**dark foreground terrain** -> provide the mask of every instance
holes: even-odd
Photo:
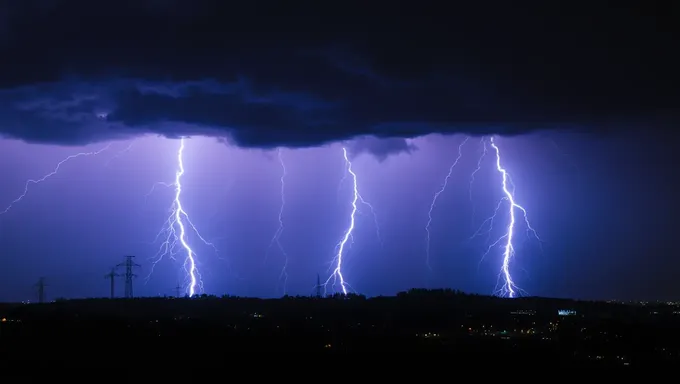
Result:
[[[326,367],[338,364],[356,368],[365,363],[393,373],[403,368],[400,362],[409,362],[410,369],[443,371],[461,368],[491,372],[502,367],[613,367],[675,366],[680,363],[680,308],[671,303],[626,305],[622,304],[533,298],[503,299],[445,291],[412,290],[394,297],[365,298],[361,296],[319,298],[293,297],[271,300],[228,297],[162,298],[63,300],[46,304],[0,304],[0,347],[5,362],[32,362],[38,366],[83,367],[130,364],[141,369],[160,364],[170,369],[176,364],[190,364],[205,372],[218,369],[216,364],[233,364],[238,360],[254,362],[296,362],[303,365],[322,364]],[[269,368],[251,366],[264,376]]]

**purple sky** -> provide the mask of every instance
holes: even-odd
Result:
[[[511,266],[517,284],[532,295],[595,298],[631,298],[674,297],[679,291],[670,287],[678,261],[666,257],[671,245],[663,243],[662,231],[650,232],[645,223],[663,224],[674,213],[661,207],[672,191],[653,186],[663,181],[654,174],[647,175],[647,185],[631,185],[647,168],[643,162],[622,172],[621,165],[630,160],[631,140],[597,140],[577,136],[551,134],[496,139],[516,187],[515,199],[526,208],[543,244],[527,238],[521,225],[517,231],[517,254]],[[47,277],[49,298],[108,296],[108,283],[103,276],[127,254],[136,255],[141,266],[135,285],[136,295],[171,295],[175,286],[184,279],[180,263],[164,258],[145,284],[158,243],[151,243],[164,222],[173,198],[173,189],[160,187],[145,197],[156,181],[173,182],[179,140],[148,136],[132,141],[116,142],[98,156],[76,158],[64,164],[58,173],[39,185],[31,185],[25,198],[0,218],[0,244],[4,268],[0,269],[0,300],[34,299],[33,285],[41,275]],[[463,148],[463,156],[433,212],[431,230],[431,273],[425,266],[425,228],[429,206],[465,136],[427,136],[411,140],[418,150],[390,156],[382,162],[367,153],[352,159],[362,196],[375,207],[381,238],[368,208],[360,206],[352,247],[346,253],[344,275],[355,291],[369,295],[388,295],[414,287],[451,287],[484,294],[493,293],[503,251],[495,249],[480,263],[488,243],[486,236],[468,239],[493,211],[503,191],[491,151],[477,174],[470,199],[469,179],[481,152],[480,138],[472,138]],[[278,279],[284,260],[276,248],[266,251],[278,225],[281,168],[275,150],[240,149],[203,136],[185,140],[183,206],[203,236],[217,246],[219,254],[192,237],[206,293],[271,297],[283,295],[283,285]],[[289,256],[287,293],[307,295],[313,292],[317,271],[323,280],[329,277],[334,248],[349,223],[351,180],[340,183],[345,171],[341,143],[318,148],[281,150],[287,170],[282,244]],[[22,193],[26,180],[48,174],[61,159],[78,152],[100,150],[106,143],[77,147],[46,146],[6,140],[0,141],[1,209]],[[490,240],[500,235],[507,222],[501,214]],[[635,143],[641,153],[654,147],[643,140]],[[124,285],[117,281],[120,295]]]

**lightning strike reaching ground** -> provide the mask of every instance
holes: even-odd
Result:
[[[502,253],[503,257],[501,268],[499,275],[499,283],[496,289],[496,295],[513,298],[523,291],[514,282],[510,269],[511,262],[515,254],[514,241],[516,218],[517,211],[520,211],[523,216],[528,233],[529,232],[540,241],[537,233],[529,222],[525,208],[520,205],[515,201],[514,194],[514,186],[507,170],[503,168],[499,148],[496,144],[492,136],[489,140],[490,146],[494,149],[496,157],[496,168],[502,177],[502,188],[504,196],[498,204],[494,213],[485,223],[490,223],[491,226],[503,202],[507,201],[509,208],[508,210],[509,220],[505,233],[490,245],[483,257],[494,247],[500,244],[503,251]]]
[[[465,137],[465,138],[458,148],[458,154],[454,162],[450,167],[448,172],[442,184],[440,189],[434,194],[428,213],[428,219],[427,223],[425,227],[426,235],[426,265],[431,272],[432,270],[430,263],[430,246],[431,236],[430,229],[432,221],[432,213],[436,205],[436,203],[439,197],[446,189],[448,185],[448,182],[452,175],[454,169],[459,162],[462,157],[462,149],[464,145],[469,141],[469,137]]]
[[[217,250],[213,243],[207,241],[200,233],[190,219],[188,214],[184,209],[181,198],[182,190],[181,180],[185,172],[183,157],[185,146],[185,138],[180,138],[180,146],[177,153],[177,162],[178,166],[173,183],[157,182],[154,186],[160,185],[170,187],[174,187],[175,191],[173,202],[170,208],[170,214],[166,220],[165,224],[156,237],[156,241],[161,237],[163,240],[156,255],[155,254],[151,270],[147,280],[152,276],[154,266],[166,256],[174,260],[176,255],[180,252],[185,253],[183,267],[187,275],[186,292],[190,298],[197,292],[203,292],[203,284],[201,276],[197,266],[196,253],[189,244],[188,235],[190,229],[201,241]]]
[[[343,272],[343,266],[345,250],[353,236],[353,232],[356,224],[356,214],[358,211],[358,202],[368,206],[374,216],[377,229],[377,219],[373,207],[361,195],[358,187],[357,176],[352,167],[352,163],[349,159],[347,149],[343,147],[343,154],[347,172],[352,178],[353,191],[351,203],[352,208],[350,214],[350,223],[342,238],[336,247],[337,252],[333,260],[335,267],[329,277],[324,284],[324,290],[332,282],[333,287],[338,283],[343,294],[347,295],[349,286],[344,277]]]
[[[287,271],[288,261],[288,255],[280,241],[281,236],[284,230],[284,226],[283,215],[286,203],[285,196],[285,179],[287,172],[285,164],[282,155],[282,151],[279,147],[278,152],[278,158],[282,171],[280,178],[280,196],[281,202],[278,217],[279,225],[271,240],[267,253],[268,257],[269,252],[274,245],[276,245],[284,258],[284,263],[279,277],[279,281],[283,280],[283,291],[284,295],[287,294],[287,287],[288,275]]]
[[[30,179],[26,181],[23,193],[10,203],[4,210],[0,211],[0,215],[4,214],[8,212],[12,209],[14,205],[18,203],[24,199],[28,193],[31,185],[39,184],[45,181],[58,173],[62,166],[66,163],[77,158],[81,157],[85,157],[94,156],[99,154],[107,150],[112,146],[109,144],[104,147],[96,151],[87,152],[83,152],[68,156],[59,162],[53,170],[49,173],[38,179]]]

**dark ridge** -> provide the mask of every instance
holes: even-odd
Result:
[[[46,304],[0,304],[0,342],[8,348],[15,348],[14,360],[30,359],[36,349],[50,357],[51,364],[60,365],[59,351],[69,345],[68,359],[111,359],[122,353],[119,347],[110,349],[111,343],[130,346],[133,358],[175,359],[183,351],[210,351],[207,358],[221,360],[234,356],[257,356],[259,360],[312,358],[321,361],[337,356],[353,356],[358,359],[406,359],[422,355],[443,358],[460,363],[493,364],[497,366],[603,367],[648,366],[680,361],[680,306],[669,304],[599,302],[531,297],[512,299],[466,294],[460,291],[414,289],[391,297],[368,298],[358,295],[319,297],[284,297],[280,299],[264,299],[203,295],[192,298],[161,297],[157,298],[57,300]],[[446,369],[438,365],[435,370]]]

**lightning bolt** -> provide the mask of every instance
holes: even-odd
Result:
[[[481,137],[480,142],[482,149],[482,153],[478,159],[476,167],[473,171],[470,176],[469,187],[469,199],[472,206],[472,219],[474,224],[475,210],[475,206],[472,195],[473,191],[472,187],[475,180],[475,176],[481,169],[483,160],[486,158],[487,152],[486,137]]]
[[[182,177],[185,172],[183,157],[185,146],[185,139],[181,137],[177,157],[177,169],[173,183],[160,182],[155,183],[154,187],[158,185],[169,187],[174,187],[175,193],[173,201],[169,210],[170,214],[156,237],[155,242],[162,238],[163,240],[153,260],[151,271],[147,278],[147,283],[153,273],[154,266],[166,256],[174,260],[176,255],[182,251],[185,255],[183,266],[187,276],[186,292],[190,298],[198,292],[203,292],[203,282],[196,261],[196,253],[189,244],[188,235],[189,231],[193,232],[202,242],[211,247],[218,253],[217,249],[213,243],[207,241],[200,233],[185,210],[182,203]]]
[[[515,226],[517,219],[517,211],[521,212],[524,221],[528,232],[534,236],[540,242],[541,240],[536,231],[531,225],[529,221],[526,209],[515,201],[514,194],[514,186],[510,176],[506,169],[502,166],[501,156],[499,148],[496,144],[492,136],[488,142],[495,152],[496,158],[495,162],[497,171],[501,174],[502,180],[501,186],[504,195],[499,202],[492,216],[486,220],[482,225],[489,223],[489,230],[490,230],[497,215],[504,202],[508,203],[508,211],[509,221],[504,234],[491,244],[485,253],[482,257],[483,258],[489,253],[491,249],[497,246],[501,246],[503,258],[499,275],[499,282],[497,285],[495,294],[506,297],[514,298],[523,291],[517,286],[513,279],[510,269],[511,262],[515,255],[514,240],[515,230]]]
[[[108,160],[104,166],[107,167],[115,160],[117,159],[124,154],[130,152],[137,142],[134,140],[124,149],[115,154],[115,155]]]
[[[431,236],[430,229],[433,218],[432,217],[432,213],[436,205],[437,201],[439,197],[446,189],[448,185],[448,182],[452,175],[454,169],[459,162],[462,157],[462,149],[464,145],[469,141],[469,137],[465,137],[465,138],[458,148],[458,154],[453,164],[449,168],[449,170],[442,184],[440,189],[434,194],[428,213],[428,220],[425,227],[426,235],[426,265],[431,272],[432,270],[430,263],[430,248]]]
[[[285,197],[285,179],[287,172],[285,164],[282,155],[282,151],[279,147],[278,152],[278,160],[282,169],[282,172],[280,178],[280,199],[281,203],[278,215],[278,219],[279,225],[271,240],[268,250],[267,255],[268,256],[269,251],[275,244],[284,257],[284,263],[279,277],[279,281],[283,280],[283,285],[284,295],[287,294],[287,287],[288,275],[287,271],[288,261],[288,254],[284,249],[280,241],[280,238],[284,230],[283,214],[284,212],[286,202]]]
[[[10,211],[13,207],[16,204],[23,200],[29,192],[31,185],[39,184],[44,182],[58,173],[63,165],[77,158],[95,156],[109,149],[112,144],[109,144],[104,147],[96,151],[86,152],[82,152],[68,156],[59,162],[52,171],[46,174],[42,177],[38,179],[30,179],[26,181],[23,193],[11,202],[4,210],[0,211],[0,216]]]
[[[347,150],[344,146],[342,149],[347,172],[352,178],[353,191],[351,203],[350,221],[349,225],[340,241],[336,246],[337,252],[333,260],[335,267],[329,277],[324,284],[324,290],[332,282],[333,287],[338,283],[343,294],[347,296],[349,286],[344,277],[343,272],[344,253],[348,243],[352,238],[354,229],[356,224],[356,214],[358,211],[358,203],[366,205],[374,216],[377,229],[377,219],[373,206],[364,199],[359,191],[358,185],[357,176],[352,167],[352,163],[349,159]]]
[[[359,202],[368,207],[373,218],[376,231],[376,237],[382,248],[384,245],[381,234],[377,213],[375,211],[374,207],[370,203],[363,199],[363,198],[359,193],[358,200]],[[347,165],[345,165],[344,170],[343,176],[340,180],[338,184],[337,193],[337,198],[339,202],[341,194],[342,187],[348,176],[349,175]]]

